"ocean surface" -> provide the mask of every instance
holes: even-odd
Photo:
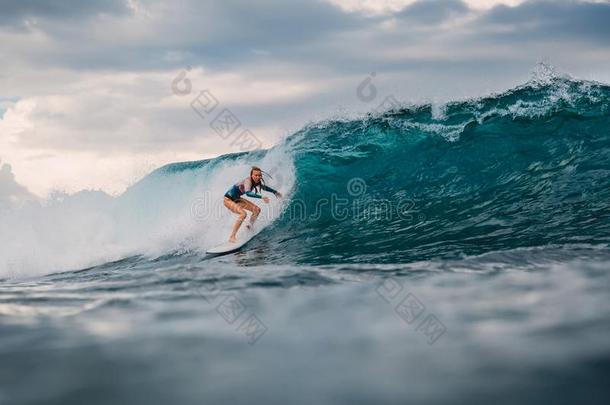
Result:
[[[383,113],[311,123],[269,150],[232,154],[205,161],[179,162],[157,169],[116,198],[90,190],[71,195],[56,193],[47,200],[0,211],[0,404],[381,404],[452,404],[609,403],[610,392],[610,86],[554,75],[536,78],[504,93],[439,105],[407,105]],[[253,238],[242,251],[224,256],[206,256],[205,250],[227,239],[234,218],[222,205],[222,196],[232,183],[246,177],[252,164],[269,171],[268,183],[286,196],[265,204]]]

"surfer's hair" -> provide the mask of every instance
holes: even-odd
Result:
[[[265,184],[264,179],[261,175],[261,179],[259,183],[254,184],[254,181],[253,184],[255,192],[258,190],[258,193],[262,192],[261,191],[261,185]],[[257,166],[253,166],[251,167],[250,176],[251,180],[253,172],[258,171],[262,174],[263,172],[261,168]]]

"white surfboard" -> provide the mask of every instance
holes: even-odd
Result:
[[[236,242],[232,242],[226,241],[219,245],[213,247],[207,250],[206,253],[211,254],[224,254],[233,252],[238,250],[249,241],[257,234],[252,231],[244,230],[244,232],[238,237]]]

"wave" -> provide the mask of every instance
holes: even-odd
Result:
[[[228,155],[205,161],[175,163],[156,170],[116,199],[90,191],[52,199],[43,204],[33,203],[9,213],[0,213],[0,227],[13,230],[0,235],[0,276],[45,273],[110,261],[132,254],[156,256],[169,252],[200,251],[227,238],[233,218],[222,206],[221,196],[232,182],[243,177],[253,163],[261,166],[273,175],[270,184],[287,192],[287,200],[273,202],[261,218],[264,231],[253,242],[253,248],[264,248],[266,261],[319,264],[336,263],[394,263],[458,257],[512,249],[554,245],[607,245],[610,237],[610,87],[603,84],[552,75],[535,78],[526,84],[500,94],[441,105],[421,104],[351,119],[338,119],[310,124],[270,150]]]
[[[610,234],[610,86],[553,75],[535,80],[504,93],[483,98],[450,103],[438,108],[430,104],[410,106],[357,120],[326,122],[309,126],[288,140],[296,163],[298,187],[294,196],[313,212],[317,201],[328,199],[331,192],[344,199],[349,215],[340,217],[330,209],[322,209],[302,222],[288,218],[275,224],[273,232],[289,237],[282,248],[291,252],[291,259],[311,263],[343,262],[398,262],[467,255],[524,247],[581,243],[596,245],[608,243]]]
[[[224,156],[209,160],[171,164],[156,170],[115,198],[102,192],[84,191],[72,195],[56,194],[43,202],[28,202],[19,209],[0,211],[0,277],[22,277],[78,269],[138,255],[153,258],[169,253],[200,252],[227,239],[234,218],[223,205],[222,196],[233,182],[245,177],[253,164],[268,168],[281,167],[284,182],[289,188],[294,179],[292,159],[280,149],[275,150]],[[282,201],[273,200],[269,204],[267,214],[260,219],[260,230],[270,224],[281,211]]]

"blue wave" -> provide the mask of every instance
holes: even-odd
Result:
[[[275,242],[282,253],[273,256],[280,260],[314,263],[345,262],[398,262],[467,255],[525,247],[572,244],[607,244],[610,239],[610,87],[597,83],[555,77],[543,82],[534,81],[504,93],[484,98],[451,103],[441,108],[430,105],[418,105],[353,120],[335,120],[309,126],[291,137],[281,147],[292,151],[296,169],[296,187],[291,204],[261,243]]]
[[[263,162],[276,152],[291,156],[295,177],[286,181],[281,159],[276,167],[265,167],[274,174],[273,186],[280,189],[290,188],[289,201],[283,212],[250,246],[265,247],[265,257],[268,262],[321,264],[344,263],[392,263],[451,258],[532,247],[580,245],[606,246],[610,240],[610,87],[599,83],[554,76],[543,80],[534,80],[504,93],[437,106],[429,104],[407,106],[380,114],[372,114],[356,119],[337,119],[309,125],[270,150],[227,155],[205,161],[174,163],[157,170],[122,196],[122,200],[149,198],[163,189],[164,197],[188,194],[179,205],[172,202],[162,215],[170,215],[175,206],[187,207],[194,196],[193,188],[205,189],[200,178],[228,178],[226,168]],[[213,190],[219,199],[225,190]],[[130,209],[125,215],[133,217]]]

